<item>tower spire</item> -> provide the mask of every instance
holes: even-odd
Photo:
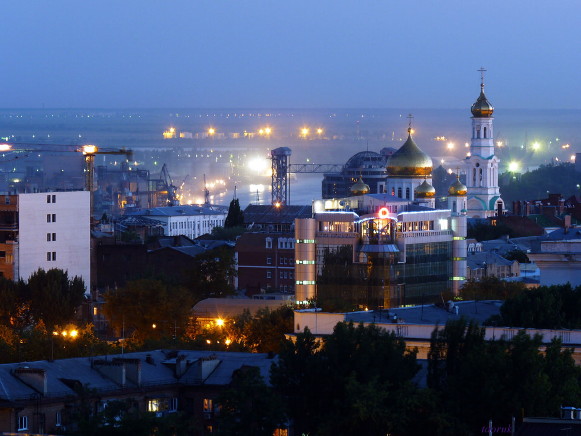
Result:
[[[411,136],[412,130],[412,121],[414,117],[410,112],[407,117],[409,121],[408,124],[408,134],[410,134]]]
[[[482,67],[478,70],[481,74],[481,89],[483,93],[484,87],[484,74],[487,70],[483,67]]]

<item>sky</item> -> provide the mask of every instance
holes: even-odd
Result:
[[[580,0],[485,0],[189,0],[2,0],[0,4],[1,27],[0,50],[0,108],[403,108],[463,108],[479,94],[479,67],[486,67],[486,92],[495,105],[513,109],[581,109],[581,27],[578,22],[581,11]]]

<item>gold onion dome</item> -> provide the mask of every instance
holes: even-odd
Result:
[[[432,173],[432,161],[431,157],[419,148],[412,138],[411,127],[408,131],[408,138],[404,144],[388,159],[387,166],[387,171],[390,176],[421,177],[428,176]]]
[[[481,84],[481,92],[475,103],[472,105],[471,110],[473,116],[478,118],[487,117],[491,117],[494,111],[493,105],[489,102],[484,93],[484,84]]]
[[[359,180],[350,188],[351,193],[354,195],[362,195],[366,194],[370,192],[370,188],[369,185],[365,184],[361,176],[360,176]]]
[[[449,195],[452,196],[466,196],[467,194],[467,187],[459,180],[458,176],[457,179],[450,187],[448,191]]]
[[[415,194],[415,197],[420,198],[430,198],[435,197],[436,191],[434,187],[425,180],[423,180],[425,181],[414,190]]]

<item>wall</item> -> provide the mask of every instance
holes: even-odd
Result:
[[[19,277],[25,280],[39,268],[47,270],[54,268],[59,268],[68,272],[69,278],[80,276],[88,288],[90,281],[90,197],[87,191],[19,194],[19,244],[18,263]],[[51,260],[47,260],[47,253],[51,253]],[[47,223],[47,214],[52,218]],[[47,234],[51,235],[50,241],[47,240]],[[55,260],[52,260],[52,253],[55,253]],[[47,202],[47,196],[50,196],[50,202]],[[56,240],[51,240],[54,233]],[[51,222],[54,214],[55,221]]]

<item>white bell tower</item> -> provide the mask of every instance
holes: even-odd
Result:
[[[470,151],[470,156],[466,158],[466,184],[468,189],[467,204],[467,216],[471,218],[485,218],[495,216],[500,205],[504,210],[504,204],[500,196],[498,181],[498,175],[499,159],[494,155],[493,107],[484,94],[484,75],[485,69],[481,68],[481,91],[478,98],[471,108],[472,115],[472,135]]]

